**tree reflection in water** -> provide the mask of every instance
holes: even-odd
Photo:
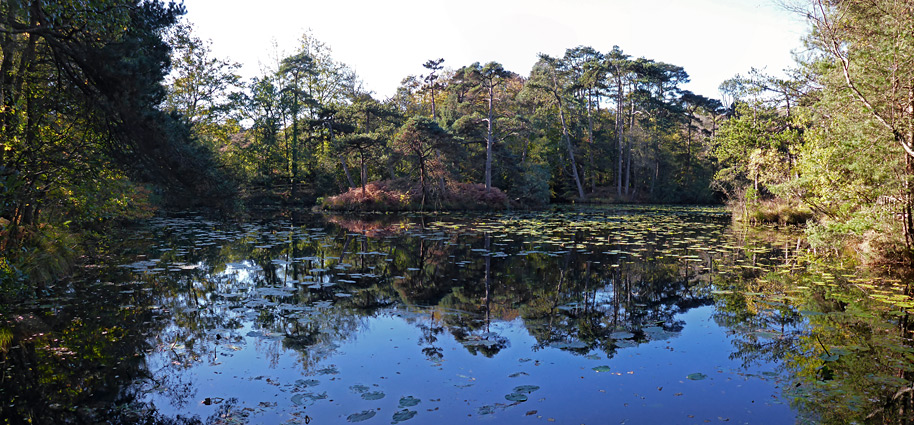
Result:
[[[108,252],[125,252],[58,288],[58,293],[0,323],[13,337],[0,353],[4,370],[1,394],[11,402],[1,413],[11,423],[31,418],[36,423],[95,422],[224,423],[280,419],[303,424],[305,409],[318,409],[339,380],[354,378],[334,368],[358,347],[369,355],[399,349],[415,353],[425,366],[444,370],[464,358],[455,349],[500,365],[503,353],[566,353],[573,357],[611,359],[630,348],[674,341],[687,327],[686,312],[713,306],[713,320],[731,332],[732,357],[745,367],[780,365],[780,370],[758,378],[779,381],[803,417],[830,423],[851,420],[902,423],[911,418],[910,325],[905,309],[911,295],[903,291],[891,300],[899,309],[860,295],[860,281],[798,259],[789,233],[770,240],[731,228],[727,217],[719,211],[683,208],[616,208],[480,216],[432,215],[309,218],[307,222],[271,221],[261,224],[218,223],[194,216],[156,219]],[[281,401],[227,396],[221,399],[199,379],[230,379],[232,374],[253,388],[276,388],[272,393],[289,393]],[[375,346],[380,324],[402,326],[393,347]],[[402,372],[379,356],[371,366],[387,375]],[[512,405],[502,400],[470,414],[486,414]],[[293,371],[301,379],[260,374],[262,370]],[[828,274],[834,278],[818,286],[815,281]],[[527,399],[515,391],[508,400]],[[231,365],[251,370],[225,370]]]

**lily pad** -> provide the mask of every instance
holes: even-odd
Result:
[[[528,376],[529,374],[525,372],[519,372],[509,375],[510,378],[514,378],[522,376]]]
[[[757,337],[767,339],[776,339],[780,337],[781,335],[779,332],[770,330],[760,330],[760,331],[753,332]]]
[[[377,400],[381,399],[385,397],[385,393],[384,393],[380,391],[373,391],[371,392],[367,392],[362,394],[361,397],[366,400]]]
[[[486,405],[477,409],[477,414],[482,415],[487,415],[494,414],[495,412],[495,407],[490,405]]]
[[[335,367],[334,366],[330,366],[330,367],[323,368],[316,371],[317,374],[322,375],[334,375],[339,374],[339,370]]]
[[[355,393],[362,394],[367,392],[370,388],[364,385],[358,384],[351,386],[348,388]]]
[[[294,395],[291,400],[294,404],[299,405],[306,405],[304,406],[312,405],[315,401],[320,400],[327,399],[328,395],[324,392],[319,394],[311,393],[302,393]]]
[[[359,422],[364,421],[370,419],[376,415],[376,411],[372,410],[367,410],[352,414],[347,417],[347,421],[352,422]]]
[[[524,402],[528,400],[528,396],[524,394],[520,393],[512,393],[505,396],[505,399],[514,402]]]
[[[402,397],[399,402],[399,406],[400,408],[411,407],[418,405],[421,401],[421,400],[412,396],[405,396],[407,397]]]
[[[568,349],[577,350],[589,348],[588,344],[580,341],[573,341],[569,342],[561,341],[550,344],[551,347],[559,349]]]
[[[295,384],[298,385],[305,387],[309,387],[316,386],[320,384],[320,381],[312,379],[304,380],[299,380],[295,381]]]
[[[688,375],[687,374],[687,379],[692,380],[703,380],[709,377],[705,374],[701,373],[693,373]]]
[[[535,385],[523,385],[521,386],[515,387],[513,390],[514,393],[525,393],[529,394],[541,388],[540,387]]]
[[[395,424],[411,419],[417,415],[418,411],[412,411],[407,409],[403,409],[394,413],[391,424]]]
[[[619,331],[611,333],[611,337],[614,339],[624,340],[633,338],[634,334],[630,332],[626,331]]]
[[[836,361],[840,359],[840,356],[836,354],[832,354],[828,355],[823,353],[820,357],[820,359],[826,362],[832,362]]]
[[[599,373],[606,372],[610,372],[611,368],[609,366],[605,365],[600,365],[602,366],[599,366],[592,368],[594,371]]]

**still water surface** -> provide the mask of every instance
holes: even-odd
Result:
[[[22,306],[1,324],[13,336],[0,353],[5,371],[0,387],[4,418],[16,422],[29,418],[39,423],[76,422],[335,424],[548,423],[574,424],[713,423],[761,424],[822,423],[873,419],[903,423],[912,417],[895,395],[906,387],[912,356],[904,293],[881,288],[896,303],[855,304],[847,287],[878,284],[855,280],[857,271],[824,271],[797,259],[804,242],[789,230],[755,235],[732,225],[728,214],[719,209],[617,207],[483,215],[313,216],[228,223],[192,214],[158,218],[130,230],[105,262],[87,266],[85,276],[32,305]],[[867,336],[853,337],[842,326],[865,331]]]

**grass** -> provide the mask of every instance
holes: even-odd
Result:
[[[740,205],[731,205],[736,220],[741,221],[748,221],[754,224],[803,225],[814,218],[814,214],[809,208],[783,200],[775,199]]]

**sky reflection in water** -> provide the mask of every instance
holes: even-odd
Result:
[[[664,212],[637,210],[475,217],[411,217],[406,220],[334,218],[335,225],[276,223],[232,229],[194,219],[159,221],[155,239],[162,240],[160,262],[128,264],[143,277],[172,281],[160,300],[169,323],[156,338],[146,363],[153,379],[139,381],[144,403],[163,417],[192,416],[214,423],[447,423],[478,421],[506,424],[554,420],[558,423],[792,423],[795,415],[781,393],[777,364],[740,359],[727,329],[717,324],[713,299],[714,263],[736,255],[728,233],[729,221],[718,211],[680,209]],[[192,261],[201,250],[214,253]]]

